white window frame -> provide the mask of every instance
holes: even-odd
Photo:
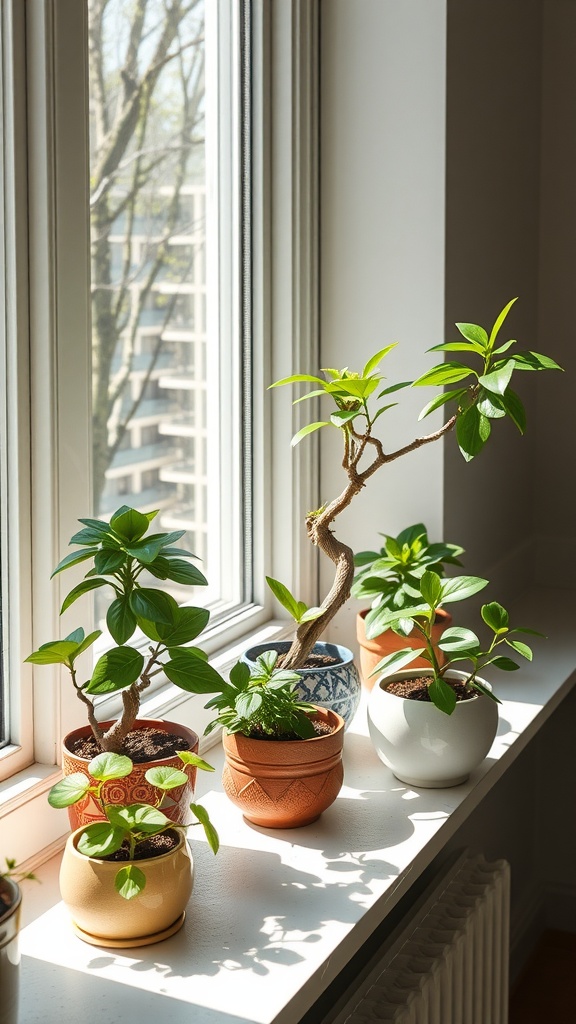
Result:
[[[309,604],[317,600],[317,568],[303,527],[305,512],[318,504],[317,447],[312,443],[292,454],[289,441],[304,415],[301,404],[293,408],[288,388],[274,394],[273,406],[266,390],[271,381],[301,368],[316,369],[318,341],[318,0],[252,0],[252,44],[255,73],[252,88],[252,165],[254,202],[252,206],[252,391],[254,491],[253,549],[254,603],[208,633],[202,645],[224,666],[232,644],[232,654],[273,617],[274,609],[264,583],[265,572],[283,580]],[[90,466],[88,373],[89,345],[77,345],[77,338],[89,337],[89,248],[85,47],[77,45],[87,32],[85,5],[77,0],[29,0],[27,7],[27,56],[30,258],[30,326],[32,433],[31,485],[33,580],[31,644],[22,641],[17,661],[37,645],[60,634],[58,577],[50,582],[50,572],[66,548],[78,518],[86,513]],[[46,808],[45,792],[58,768],[60,737],[85,718],[67,679],[43,666],[34,681],[34,750],[37,763],[0,787],[0,818],[13,823],[13,854],[25,860],[62,842],[63,818]],[[203,698],[191,698],[169,684],[152,699],[154,714],[192,720],[201,731]],[[77,622],[87,622],[88,597],[75,604]],[[58,401],[58,390],[66,381],[87,383],[66,388],[67,402]]]

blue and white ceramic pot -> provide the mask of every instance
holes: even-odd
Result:
[[[320,667],[297,669],[300,678],[299,691],[302,699],[323,708],[335,711],[344,718],[346,729],[350,723],[359,705],[361,693],[361,686],[359,672],[354,662],[352,653],[348,648],[335,644],[318,642],[314,645],[313,652],[337,659],[337,663]],[[258,644],[248,649],[242,656],[242,660],[250,666],[254,664],[258,656],[268,650],[275,650],[280,654],[287,652],[291,645],[290,641],[278,641]]]

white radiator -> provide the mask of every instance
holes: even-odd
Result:
[[[335,1020],[334,1024],[488,1024],[508,1024],[509,897],[510,873],[507,861],[488,862],[481,856],[464,855],[425,898],[418,911],[383,958],[375,967]]]

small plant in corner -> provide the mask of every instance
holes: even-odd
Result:
[[[105,784],[128,776],[134,767],[129,757],[112,753],[102,753],[93,759],[88,766],[91,779],[82,773],[75,773],[64,778],[50,789],[48,799],[51,806],[59,809],[71,806],[84,798],[89,791],[103,812],[106,819],[84,826],[75,848],[85,857],[121,861],[115,880],[115,887],[120,896],[129,901],[145,890],[146,874],[137,865],[138,860],[162,855],[177,846],[177,836],[191,826],[173,823],[159,808],[166,792],[187,784],[186,773],[175,768],[163,766],[148,769],[145,777],[158,791],[157,804],[137,803],[127,805],[107,801],[105,797]],[[190,803],[190,809],[204,829],[210,848],[216,855],[219,845],[218,835],[205,808],[198,804]],[[191,763],[196,767],[211,771],[212,767],[196,755],[184,750],[178,755],[184,763]]]
[[[420,580],[426,571],[432,571],[444,577],[443,565],[461,565],[459,558],[464,548],[451,543],[430,543],[425,525],[420,523],[404,529],[396,538],[382,533],[386,544],[378,551],[366,551],[355,553],[354,564],[360,570],[355,577],[351,590],[351,596],[358,599],[371,601],[371,608],[365,618],[367,638],[373,639],[380,635],[388,626],[381,628],[379,621],[391,611],[398,611],[413,604],[419,593]]]
[[[283,661],[283,667],[292,669],[303,668],[313,647],[350,595],[355,573],[354,556],[351,548],[335,535],[333,524],[380,468],[454,431],[463,458],[468,462],[480,453],[490,436],[495,421],[508,417],[523,434],[527,419],[522,402],[510,385],[515,372],[561,369],[553,359],[533,351],[517,351],[515,340],[500,341],[500,332],[515,298],[501,311],[489,333],[478,324],[458,323],[459,340],[435,346],[430,352],[459,352],[477,366],[453,360],[439,363],[412,382],[405,381],[382,387],[383,375],[377,367],[395,345],[389,345],[370,358],[361,371],[326,368],[323,377],[299,373],[275,382],[271,387],[309,382],[313,389],[295,402],[317,397],[328,400],[333,406],[329,417],[308,423],[299,430],[292,439],[293,446],[317,430],[332,426],[339,431],[342,439],[342,463],[346,479],[342,492],[306,517],[308,539],[335,564],[334,582],[319,608],[308,614],[289,591],[276,581],[275,594],[297,623],[296,637]],[[438,430],[415,438],[401,447],[390,450],[375,432],[376,422],[394,403],[389,400],[394,393],[409,386],[445,388],[422,409],[421,419],[449,402],[455,406],[454,412]]]
[[[201,680],[215,689],[223,680],[208,663],[204,652],[191,644],[205,628],[209,620],[207,609],[189,606],[180,607],[170,593],[159,588],[143,586],[140,579],[145,572],[156,578],[190,586],[206,586],[207,580],[191,562],[193,554],[176,546],[185,531],[150,533],[149,528],[158,511],[143,514],[127,506],[121,506],[108,522],[95,519],[81,519],[82,529],[73,535],[69,543],[81,548],[64,557],[55,569],[52,577],[84,561],[90,567],[83,580],[68,593],[62,604],[61,615],[81,596],[99,588],[112,589],[113,598],[106,615],[107,627],[115,644],[99,658],[89,680],[78,680],[76,662],[80,655],[92,646],[102,633],[100,629],[85,635],[83,628],[77,628],[63,639],[45,643],[25,660],[37,665],[60,664],[67,669],[78,698],[86,706],[89,723],[100,750],[121,754],[126,737],[133,727],[139,711],[141,697],[155,675],[162,672],[175,684],[184,690],[193,692],[192,679]],[[123,711],[120,717],[105,731],[96,718],[94,698],[122,690]],[[151,641],[147,654],[127,643],[138,628]]]
[[[217,711],[217,717],[210,723],[205,731],[209,733],[218,726],[224,726],[229,733],[241,733],[248,737],[267,739],[307,739],[317,735],[317,731],[309,716],[318,710],[298,697],[299,675],[292,671],[276,668],[278,656],[275,651],[267,651],[258,658],[252,670],[244,662],[238,662],[230,672],[229,682],[222,687],[221,692],[207,702],[206,707]]]
[[[474,631],[464,627],[451,627],[445,630],[438,645],[447,660],[440,666],[432,640],[431,631],[437,609],[443,604],[458,602],[478,593],[488,585],[488,581],[479,577],[461,576],[442,580],[436,572],[428,570],[421,577],[417,597],[412,605],[383,613],[380,621],[384,628],[390,628],[401,637],[405,637],[414,629],[422,640],[422,648],[405,648],[388,655],[379,662],[372,675],[388,674],[406,668],[418,655],[430,663],[431,672],[426,681],[429,698],[441,712],[451,715],[457,703],[456,689],[446,679],[447,672],[455,665],[463,662],[472,666],[463,682],[464,698],[480,693],[499,703],[498,699],[476,675],[489,666],[506,671],[516,671],[519,667],[518,663],[501,651],[507,648],[529,661],[533,658],[531,648],[517,637],[524,634],[543,636],[537,631],[523,627],[510,628],[508,611],[496,601],[481,606],[481,618],[492,634],[488,645],[483,645]]]

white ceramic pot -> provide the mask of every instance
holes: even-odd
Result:
[[[373,689],[368,704],[368,721],[371,738],[379,757],[392,771],[396,778],[414,787],[439,788],[455,786],[465,781],[473,770],[487,755],[496,734],[498,723],[497,704],[488,697],[478,694],[468,700],[458,702],[452,716],[440,711],[432,703],[407,699],[388,692],[387,688],[392,681],[430,674],[418,669],[409,669],[379,679]],[[466,673],[450,669],[446,678],[465,679]],[[480,679],[484,686],[490,687],[486,680]]]

